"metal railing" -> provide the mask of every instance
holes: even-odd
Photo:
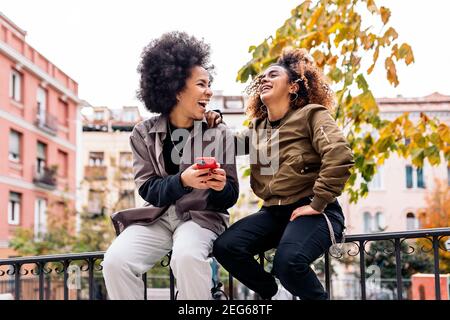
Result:
[[[56,166],[46,167],[48,166],[43,167],[38,170],[36,166],[32,166],[34,167],[32,169],[34,174],[33,179],[34,184],[35,184],[47,189],[52,190],[56,189],[57,185],[57,168]]]
[[[34,123],[37,127],[46,132],[52,135],[56,135],[58,130],[58,120],[56,116],[52,114],[47,110],[40,110],[38,106],[34,109],[35,115],[35,119]]]
[[[328,252],[324,255],[324,282],[327,292],[331,293],[331,280],[330,271],[332,258],[339,260],[346,255],[359,258],[360,292],[362,301],[367,299],[366,276],[366,256],[377,254],[367,249],[367,245],[375,241],[385,240],[392,244],[392,248],[383,248],[385,253],[394,255],[396,272],[396,291],[398,300],[403,299],[403,287],[405,281],[402,275],[402,256],[417,253],[420,249],[423,253],[432,254],[433,259],[435,299],[441,300],[441,288],[439,267],[440,251],[449,251],[442,244],[442,240],[450,235],[450,228],[437,228],[403,232],[388,232],[369,234],[348,235],[345,240],[346,246],[353,246],[353,248],[343,250],[337,254]],[[5,259],[0,259],[0,282],[6,277],[16,300],[20,300],[22,296],[21,285],[22,281],[33,276],[38,276],[38,299],[45,300],[45,293],[48,288],[45,284],[53,271],[63,279],[63,300],[69,299],[69,290],[72,265],[77,265],[80,272],[88,273],[86,279],[88,287],[88,300],[94,300],[96,295],[95,282],[98,277],[94,275],[103,269],[100,263],[103,259],[105,252],[89,252],[78,254],[63,254],[29,257],[24,257]],[[176,299],[175,284],[174,276],[170,267],[170,252],[161,262],[161,266],[168,267],[170,283],[170,300]],[[233,300],[235,290],[233,277],[229,274],[227,283],[228,293],[224,298]],[[423,245],[416,249],[409,241],[412,239],[422,239],[430,243],[431,249],[426,249]],[[263,266],[271,262],[271,258],[262,253],[258,257],[259,263]],[[147,299],[147,272],[142,277],[144,284],[144,299]],[[215,288],[220,291],[220,285]]]
[[[95,180],[106,180],[107,178],[107,166],[85,166],[84,169],[84,175],[86,179],[86,180],[90,181]]]
[[[420,250],[427,254],[430,251],[422,246],[418,249],[405,241],[412,239],[423,239],[430,242],[433,255],[434,278],[435,294],[436,300],[441,300],[440,274],[439,269],[439,249],[446,251],[448,250],[440,244],[441,239],[450,235],[450,228],[436,228],[432,229],[427,229],[403,232],[385,232],[379,233],[354,235],[347,237],[346,242],[357,246],[355,251],[348,250],[346,253],[351,256],[359,255],[359,265],[361,280],[361,299],[366,301],[366,274],[365,255],[373,255],[377,253],[366,250],[366,245],[374,241],[386,240],[392,243],[394,251],[385,251],[385,253],[394,254],[395,258],[396,271],[397,299],[402,301],[403,297],[402,254],[408,255],[413,254],[416,250]],[[330,292],[329,260],[330,256],[338,259],[342,258],[343,254],[337,255],[332,255],[328,252],[325,256],[326,274],[326,286],[327,292]],[[402,244],[406,242],[407,247],[406,251],[402,250]]]

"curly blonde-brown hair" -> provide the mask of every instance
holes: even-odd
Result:
[[[290,83],[296,81],[299,85],[298,96],[296,99],[294,94],[290,108],[297,109],[303,107],[308,104],[319,104],[325,106],[330,110],[334,107],[335,101],[334,93],[331,89],[324,74],[321,69],[316,66],[312,58],[305,49],[293,48],[285,48],[276,63],[272,64],[283,67],[287,71]],[[248,116],[252,119],[254,118],[263,119],[267,117],[267,108],[260,98],[260,90],[262,78],[262,73],[256,76],[245,90],[249,97],[246,110]]]

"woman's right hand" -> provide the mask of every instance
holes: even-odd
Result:
[[[184,170],[181,175],[181,181],[183,186],[186,187],[191,187],[197,189],[207,189],[209,188],[206,182],[208,179],[209,168],[203,169],[196,169],[197,164],[194,164]]]

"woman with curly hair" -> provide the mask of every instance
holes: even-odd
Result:
[[[228,224],[228,210],[237,200],[239,191],[235,163],[223,163],[221,167],[211,171],[207,169],[197,169],[194,159],[205,149],[205,141],[211,141],[211,137],[223,139],[228,131],[222,123],[212,130],[205,130],[208,126],[205,119],[206,106],[212,95],[208,62],[210,46],[182,32],[170,32],[153,41],[144,49],[138,70],[140,74],[140,88],[137,94],[149,111],[160,115],[139,123],[134,128],[130,138],[135,179],[139,194],[146,202],[144,207],[124,210],[113,214],[112,219],[118,236],[105,253],[103,264],[103,272],[109,299],[144,299],[144,285],[141,276],[171,251],[170,265],[176,278],[179,299],[212,299],[212,274],[209,256],[212,250],[213,242]],[[222,147],[208,155],[220,159],[226,159],[227,147]],[[202,142],[200,150],[195,150],[197,140]]]
[[[278,299],[285,295],[284,287],[293,295],[303,299],[328,299],[327,294],[310,265],[320,256],[325,253],[336,240],[342,238],[344,228],[344,215],[336,197],[340,195],[349,176],[353,161],[351,149],[330,113],[334,102],[334,96],[321,70],[315,64],[305,49],[285,49],[276,63],[268,67],[261,75],[257,76],[248,88],[249,98],[247,110],[251,121],[250,126],[251,138],[247,139],[248,144],[251,140],[250,150],[251,168],[250,184],[255,194],[265,201],[260,211],[236,222],[215,241],[213,252],[215,257],[234,277],[265,299]],[[273,262],[272,274],[267,272],[253,257],[257,254],[273,248],[277,248]],[[274,276],[279,279],[279,286]]]

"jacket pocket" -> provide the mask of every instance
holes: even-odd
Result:
[[[305,160],[305,156],[303,154],[299,156],[299,159],[297,163],[294,167],[297,173],[301,175],[307,174],[314,171],[318,170],[320,167],[320,165],[310,163],[310,162]]]
[[[296,160],[292,165],[294,169],[297,173],[303,174],[305,170],[305,163],[303,155],[299,155]]]

